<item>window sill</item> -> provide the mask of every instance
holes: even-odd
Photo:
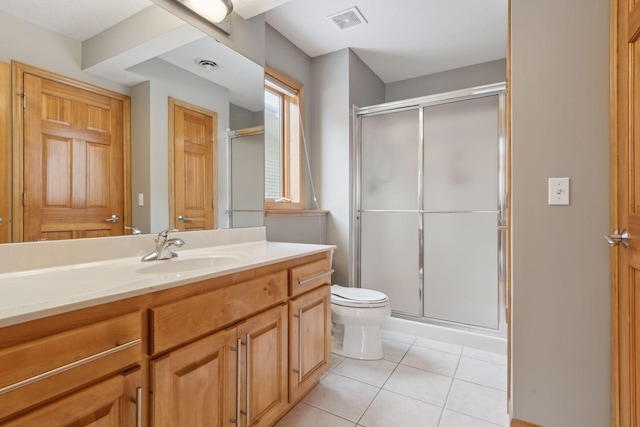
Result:
[[[291,209],[268,209],[264,212],[266,217],[286,217],[309,216],[328,216],[329,211],[317,210]]]

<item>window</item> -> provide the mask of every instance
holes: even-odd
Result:
[[[302,117],[303,85],[286,75],[267,65],[265,83],[265,199],[267,209],[304,209],[304,185],[303,164]]]

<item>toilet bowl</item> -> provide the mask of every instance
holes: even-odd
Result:
[[[382,344],[380,332],[380,325],[390,317],[391,311],[388,298],[384,293],[369,289],[344,287],[334,284],[331,288],[332,349],[333,353],[351,358],[365,360],[374,360],[383,358]]]

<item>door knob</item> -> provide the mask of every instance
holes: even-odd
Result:
[[[111,217],[106,219],[106,222],[110,222],[115,223],[119,222],[119,216],[115,214],[114,213]]]
[[[604,237],[608,244],[612,247],[616,246],[621,243],[624,248],[628,247],[629,234],[627,230],[623,229],[620,233],[617,229],[613,234],[609,235],[605,235]]]
[[[194,218],[186,217],[182,216],[184,215],[179,215],[178,218],[179,222],[194,222],[195,220]]]

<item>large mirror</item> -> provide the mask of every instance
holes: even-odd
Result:
[[[237,189],[256,198],[246,205],[256,212],[263,209],[263,178],[257,169],[255,176],[247,177],[246,170],[233,181],[232,164],[243,165],[243,153],[250,153],[247,162],[255,162],[263,145],[260,129],[263,124],[264,92],[264,72],[263,67],[169,13],[149,0],[132,0],[109,2],[109,14],[102,11],[96,15],[90,8],[99,7],[95,2],[62,2],[47,0],[12,1],[0,0],[0,34],[6,42],[0,50],[0,62],[16,61],[129,96],[131,100],[130,146],[131,158],[131,224],[146,233],[153,233],[174,225],[172,202],[172,191],[182,192],[172,188],[172,163],[171,138],[180,138],[170,122],[170,98],[198,110],[213,112],[215,116],[213,141],[216,147],[212,162],[214,190],[215,228],[263,225],[264,213],[254,213],[251,220],[233,220],[233,199],[243,200],[234,195]],[[192,174],[187,161],[185,174],[188,188]],[[249,145],[242,139],[251,136]],[[26,165],[24,174],[30,173]]]

